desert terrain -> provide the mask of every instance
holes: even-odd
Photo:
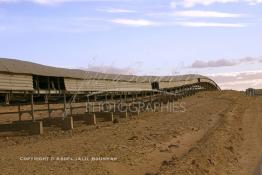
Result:
[[[201,92],[178,101],[184,106],[185,111],[169,112],[145,112],[138,117],[122,119],[118,123],[106,122],[100,122],[95,126],[88,126],[79,122],[75,122],[75,129],[71,131],[63,131],[59,128],[54,127],[44,128],[44,134],[39,136],[30,136],[19,133],[0,133],[0,175],[12,175],[16,174],[25,175],[45,175],[49,174],[60,175],[150,175],[158,174],[173,175],[258,175],[262,158],[262,97],[246,97],[243,92],[229,91]]]

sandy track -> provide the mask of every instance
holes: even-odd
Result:
[[[225,94],[225,97],[233,101],[227,110],[220,114],[221,118],[214,127],[212,127],[198,143],[186,154],[178,159],[170,161],[167,166],[162,166],[160,174],[168,174],[191,175],[189,174],[200,175],[208,174],[215,175],[230,175],[228,174],[237,175],[250,175],[255,174],[255,169],[257,165],[257,175],[261,175],[258,171],[260,168],[260,164],[259,160],[261,159],[262,143],[261,131],[262,127],[261,109],[262,101],[261,97],[254,98],[246,97],[232,92],[228,94]]]
[[[77,128],[73,131],[64,132],[56,128],[45,128],[47,132],[42,136],[28,136],[12,137],[4,136],[0,137],[0,161],[1,174],[77,174],[98,175],[109,174],[115,175],[130,174],[142,175],[146,173],[173,174],[200,174],[248,174],[253,171],[261,155],[261,136],[257,133],[261,131],[261,119],[256,115],[261,113],[261,99],[258,98],[254,99],[245,97],[239,93],[235,92],[211,92],[209,93],[200,93],[195,96],[186,98],[182,101],[186,108],[186,112],[170,113],[144,113],[138,119],[121,120],[119,124],[104,123],[100,123],[98,127],[90,126],[86,126],[77,122]],[[117,161],[22,161],[18,159],[25,156],[50,156],[59,157],[63,156],[78,157],[116,157]]]
[[[241,147],[241,153],[240,166],[241,164],[240,174],[244,175],[247,174],[261,175],[260,168],[261,170],[262,162],[262,110],[262,97],[258,97],[260,98],[253,99],[245,113],[243,119],[243,139],[244,139],[243,143]],[[254,170],[254,165],[257,165],[255,172]]]

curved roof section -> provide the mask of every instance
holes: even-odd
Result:
[[[121,81],[142,82],[146,82],[163,81],[167,82],[174,81],[184,81],[191,80],[199,78],[207,79],[213,81],[207,77],[201,75],[193,74],[186,75],[170,76],[144,76],[128,75],[108,74],[96,72],[86,71],[78,69],[70,69],[60,68],[48,66],[43,65],[26,61],[17,60],[17,59],[0,58],[0,72],[8,73],[21,74],[25,74],[45,76],[61,77],[81,79],[95,79],[110,80]],[[218,87],[215,82],[213,83]]]

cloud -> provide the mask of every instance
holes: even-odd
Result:
[[[223,4],[232,3],[237,3],[241,2],[248,3],[250,5],[256,5],[260,3],[262,3],[262,0],[186,0],[178,1],[180,0],[175,0],[171,2],[170,5],[171,8],[176,8],[178,6],[183,6],[185,8],[191,8],[197,5],[209,6],[210,5],[217,3]]]
[[[253,88],[260,88],[261,90],[262,84],[262,71],[249,71],[245,72],[235,72],[229,73],[215,74],[207,75],[211,78],[216,82],[217,82],[219,86],[223,89],[246,90],[245,89],[252,87]]]
[[[160,27],[167,26],[173,26],[192,27],[216,27],[233,28],[237,28],[246,27],[246,24],[234,23],[224,23],[206,22],[193,22],[187,21],[183,22],[171,21],[154,21],[142,19],[123,19],[119,18],[121,19],[115,19],[109,20],[109,22],[121,25],[137,27],[156,26]]]
[[[240,28],[248,26],[246,25],[248,24],[233,22],[228,23],[222,22],[200,21],[192,21],[191,18],[238,18],[242,17],[247,16],[246,14],[230,13],[223,12],[217,11],[194,10],[183,10],[181,11],[169,12],[149,13],[146,15],[151,16],[165,16],[163,17],[169,16],[184,17],[184,19],[180,18],[180,20],[172,21],[170,21],[158,22],[159,25],[164,26],[173,26],[192,27],[214,27],[233,28]]]
[[[262,0],[247,0],[245,1],[249,3],[249,5],[255,5],[261,3],[262,3]]]
[[[189,67],[192,68],[202,68],[219,67],[226,67],[240,65],[240,64],[247,63],[251,64],[253,63],[260,62],[262,59],[261,57],[256,58],[250,57],[246,57],[244,58],[235,60],[231,59],[221,59],[213,61],[203,61],[197,60]]]
[[[110,9],[98,9],[98,11],[100,11],[110,13],[136,13],[136,11],[127,9],[120,9],[112,8]]]
[[[217,27],[232,28],[237,28],[246,27],[246,24],[234,23],[224,23],[208,22],[182,22],[178,23],[180,26],[189,27]]]
[[[139,27],[146,26],[152,26],[157,25],[157,23],[152,21],[141,19],[112,19],[114,20],[110,20],[110,22],[117,24],[129,26]]]
[[[49,5],[57,4],[61,3],[70,2],[75,2],[72,0],[0,0],[0,3],[16,3],[29,2],[38,4]],[[79,0],[75,0],[77,1]]]
[[[182,11],[178,11],[167,13],[150,13],[146,15],[151,16],[176,16],[180,17],[197,18],[238,18],[242,17],[247,16],[246,14],[232,13],[221,12],[217,11],[213,11],[197,10],[186,10]]]
[[[36,3],[40,4],[44,4],[49,5],[62,3],[66,2],[70,2],[70,0],[32,0],[30,1]]]
[[[228,3],[232,3],[239,2],[239,0],[184,0],[180,1],[177,0],[173,1],[172,1],[170,5],[173,9],[174,8],[179,5],[182,5],[183,7],[190,8],[195,6],[196,5],[202,5],[206,6],[216,3],[221,3],[225,4]]]
[[[191,68],[202,68],[215,67],[219,67],[232,66],[236,65],[236,62],[229,60],[223,59],[219,59],[221,60],[211,61],[206,62],[198,60],[194,62],[191,66]]]
[[[134,68],[130,67],[120,68],[112,66],[101,66],[89,65],[87,69],[83,69],[89,71],[98,72],[112,74],[116,74],[129,75],[133,75],[137,73],[137,70]]]
[[[256,57],[258,58],[250,57],[244,57],[246,58],[242,58],[237,61],[240,63],[253,63],[262,61],[262,57]]]
[[[122,0],[118,0],[0,0],[0,3],[20,3],[27,2],[43,5],[53,5],[65,3],[72,2],[96,2],[94,1],[106,2],[121,1]],[[128,0],[123,0],[122,1],[130,1]]]
[[[238,18],[244,16],[243,14],[227,13],[215,11],[209,11],[193,10],[190,10],[186,11],[177,11],[171,14],[175,16],[185,17],[208,18]]]

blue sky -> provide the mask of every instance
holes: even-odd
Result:
[[[54,66],[76,68],[82,68],[107,72],[146,75],[169,75],[191,73],[197,73],[210,76],[219,82],[223,88],[243,89],[249,86],[262,87],[262,79],[259,75],[262,67],[262,31],[262,0],[156,0],[37,0],[0,0],[0,57],[15,58]],[[230,81],[222,81],[230,76]],[[232,81],[237,81],[233,85]]]

